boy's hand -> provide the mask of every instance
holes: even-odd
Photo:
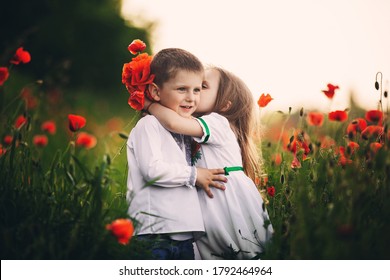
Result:
[[[197,167],[197,171],[196,186],[197,186],[203,189],[210,198],[213,198],[213,195],[209,187],[213,187],[221,190],[225,190],[225,186],[219,182],[223,182],[226,183],[227,181],[227,177],[220,175],[225,173],[224,169],[209,169],[201,168]]]

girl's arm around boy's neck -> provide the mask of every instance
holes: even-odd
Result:
[[[157,118],[160,123],[168,130],[172,132],[187,135],[194,137],[203,137],[203,131],[199,123],[193,118],[184,118],[174,111],[156,102],[150,103],[152,101],[145,101],[145,108],[148,108],[148,112]]]

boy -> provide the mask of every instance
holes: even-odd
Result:
[[[152,245],[152,254],[155,259],[194,259],[193,240],[204,233],[203,221],[195,185],[204,189],[208,195],[212,197],[209,186],[224,190],[224,186],[216,181],[226,181],[226,177],[218,175],[224,173],[223,169],[208,170],[191,166],[191,138],[183,135],[171,133],[162,126],[154,116],[148,115],[139,120],[131,132],[127,144],[127,154],[129,167],[128,182],[128,190],[131,195],[129,214],[140,222],[140,227],[137,234],[139,239],[150,241]],[[155,75],[154,83],[149,86],[149,91],[154,100],[175,111],[183,117],[190,118],[198,104],[203,81],[204,71],[202,64],[194,55],[182,49],[170,48],[161,51],[155,55],[150,66],[151,74]]]

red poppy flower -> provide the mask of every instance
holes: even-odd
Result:
[[[87,149],[90,149],[96,146],[97,142],[97,141],[96,137],[92,135],[85,132],[80,132],[77,137],[76,142],[75,142],[77,146],[79,146],[83,147]]]
[[[324,136],[320,137],[320,144],[321,142],[320,147],[322,149],[330,149],[335,147],[336,145],[336,141],[332,138],[328,136]]]
[[[13,138],[11,135],[7,135],[5,136],[4,136],[3,140],[3,144],[6,146],[10,146],[12,144]]]
[[[347,128],[347,132],[348,136],[352,137],[356,135],[358,131],[360,134],[367,126],[367,122],[362,118],[358,118],[356,119],[355,119],[349,124]]]
[[[297,168],[301,168],[301,164],[299,160],[295,154],[293,160],[291,163],[291,168],[295,169]]]
[[[0,67],[0,85],[1,87],[8,78],[9,76],[9,71],[7,67]]]
[[[145,95],[144,97],[144,92],[140,91],[134,91],[130,93],[130,97],[128,99],[128,105],[134,109],[139,111],[143,109],[145,100],[144,101]]]
[[[50,121],[45,121],[41,126],[41,130],[50,134],[54,135],[56,132],[56,125],[54,121],[48,120]]]
[[[338,87],[340,86],[334,85],[333,85],[329,83],[330,84],[327,84],[328,89],[326,90],[322,90],[323,93],[330,99],[332,99],[335,93],[335,90],[340,88]]]
[[[359,145],[359,144],[353,141],[350,141],[347,146],[350,156],[351,155],[357,150],[358,150],[360,146]]]
[[[282,161],[282,157],[280,153],[275,153],[277,154],[273,154],[271,158],[272,162],[274,162],[276,166],[279,166],[280,165]]]
[[[10,61],[10,63],[17,65],[20,63],[27,63],[31,61],[31,56],[29,52],[24,50],[23,47],[21,47],[17,49],[15,54],[13,58]]]
[[[383,112],[382,112],[378,110],[369,110],[371,111],[367,111],[365,117],[367,121],[378,124],[379,125],[381,124],[383,117]]]
[[[307,134],[306,134],[303,132],[297,133],[299,132],[295,132],[294,135],[293,140],[288,144],[287,149],[293,153],[294,154],[302,150],[304,151],[304,155],[308,155],[309,154],[311,150],[309,146],[309,140]]]
[[[363,131],[362,130],[361,137],[366,140],[370,139],[381,140],[384,133],[384,129],[382,126],[372,125],[371,126],[367,126]]]
[[[267,106],[269,102],[270,102],[274,99],[270,96],[270,94],[265,95],[264,93],[263,93],[258,100],[258,102],[257,102],[259,106],[260,107],[262,108]]]
[[[307,121],[309,125],[314,126],[322,126],[324,118],[323,114],[319,112],[309,112],[307,116]]]
[[[24,115],[20,115],[16,120],[14,125],[16,129],[20,129],[27,121],[27,119]]]
[[[146,86],[147,85],[153,82],[154,76],[150,74],[150,64],[152,60],[152,56],[147,55],[149,54],[144,53],[137,56],[137,57],[133,58],[131,62],[124,64],[122,74],[122,83],[125,84],[129,91],[130,92],[139,89],[145,90]]]
[[[0,144],[0,157],[4,155],[5,154],[7,150],[1,145],[3,144]]]
[[[378,152],[378,150],[382,148],[383,146],[383,144],[376,142],[372,142],[374,143],[370,143],[370,149],[374,154]]]
[[[266,186],[268,182],[269,179],[268,178],[267,174],[265,174],[261,176],[261,186]]]
[[[46,135],[35,135],[33,138],[33,144],[38,147],[43,147],[47,145],[48,143],[48,139]]]
[[[274,197],[275,195],[275,193],[276,191],[274,186],[270,186],[272,187],[267,187],[267,192],[269,196]]]
[[[152,60],[152,57],[145,53],[143,53],[132,59],[132,61],[124,64],[122,72],[122,82],[126,87],[130,95],[128,103],[130,106],[136,110],[142,110],[143,107],[145,94],[150,98],[149,94],[147,90],[147,85],[151,84],[154,79],[154,75],[150,75],[150,64]]]
[[[110,224],[106,225],[106,229],[110,231],[117,239],[119,243],[124,245],[128,244],[133,235],[134,231],[134,227],[132,222],[128,219],[117,219]]]
[[[330,112],[328,115],[329,120],[334,121],[344,122],[345,121],[348,119],[348,115],[346,111],[342,111],[338,110],[336,111]]]
[[[339,146],[339,162],[338,160],[339,165],[346,166],[347,164],[351,164],[352,162],[352,160],[348,158],[345,154],[345,147],[341,146],[340,148]]]
[[[33,109],[37,107],[38,103],[38,99],[32,94],[32,90],[29,88],[24,88],[22,91],[21,96],[24,100],[28,109]]]
[[[254,183],[255,183],[256,186],[259,186],[261,182],[261,179],[260,178],[256,176],[255,179]]]
[[[140,39],[136,39],[132,41],[132,42],[128,47],[129,52],[134,55],[138,53],[138,52],[142,52],[146,48],[146,44],[141,40]]]
[[[82,128],[86,125],[86,119],[83,117],[78,115],[70,114],[68,116],[69,125],[69,129],[73,132],[75,132]]]

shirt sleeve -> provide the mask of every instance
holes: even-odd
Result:
[[[175,187],[186,186],[191,188],[195,185],[194,181],[196,180],[196,169],[185,164],[184,155],[183,156],[183,162],[176,162],[172,161],[172,158],[165,158],[162,153],[163,147],[163,141],[157,124],[154,120],[149,118],[148,120],[141,119],[137,125],[133,130],[127,143],[128,153],[133,153],[139,169],[145,181],[157,186],[166,187]]]
[[[202,128],[203,132],[203,136],[199,138],[200,137],[194,137],[194,140],[199,143],[202,144],[223,145],[226,134],[230,129],[229,123],[226,118],[216,113],[211,113],[211,114],[200,117],[196,119]]]

